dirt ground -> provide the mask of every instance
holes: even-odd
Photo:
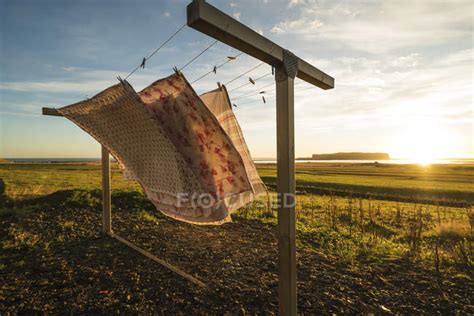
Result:
[[[277,314],[277,248],[274,226],[255,220],[248,220],[237,216],[233,222],[219,227],[193,226],[167,218],[154,211],[155,218],[144,220],[137,211],[118,199],[114,203],[114,232],[204,281],[207,286],[202,288],[193,284],[115,240],[100,234],[100,209],[65,206],[56,202],[23,216],[4,214],[0,219],[1,264],[0,277],[0,314],[18,313],[131,314],[256,314]],[[364,263],[347,265],[316,251],[317,247],[304,247],[312,244],[312,236],[298,233],[298,311],[304,314],[352,314],[357,313],[394,314],[474,314],[474,285],[472,281],[454,276],[439,277],[412,262],[399,259],[381,264]]]

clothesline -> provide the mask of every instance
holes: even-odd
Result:
[[[127,75],[124,79],[125,80],[126,80],[140,68],[144,68],[145,66],[146,61],[150,59],[152,57],[163,47],[181,31],[187,24],[185,23],[180,27],[166,40],[148,56],[143,59],[140,65],[139,65]]]
[[[145,68],[146,62],[150,59],[157,53],[177,35],[182,31],[187,24],[186,23],[182,25],[154,50],[146,57],[143,58],[140,64],[133,69],[124,79],[125,81],[134,74],[137,70],[141,68]],[[205,73],[190,83],[192,84],[204,78],[213,72],[216,73],[217,69],[221,68],[230,62],[241,56],[243,54],[242,52],[233,57],[230,57],[224,62],[214,67],[209,71]],[[215,45],[219,41],[215,40],[205,48],[181,67],[179,70],[180,72],[190,65],[207,51]],[[260,62],[241,74],[237,76],[225,83],[226,86],[237,80],[241,78],[245,75],[253,71],[258,68],[264,64],[264,62]],[[251,82],[250,80],[246,83],[232,89],[229,91],[235,91],[241,88],[262,78],[271,74],[269,73],[257,78]]]
[[[230,92],[238,90],[243,87],[248,85],[252,83],[253,84],[259,80],[270,75],[271,75],[271,73],[267,73],[263,75],[259,77],[258,77],[255,79],[253,79],[254,83],[251,82],[249,76],[249,81],[237,87],[233,88],[227,91]]]
[[[264,91],[260,90],[271,86],[275,84],[273,83],[271,83],[264,86],[258,88],[257,91],[252,91],[236,96],[238,97],[231,98],[234,100],[248,97],[254,95],[263,94],[276,89],[276,86],[274,86],[270,89]],[[296,86],[305,82],[302,81],[294,84]],[[298,90],[300,91],[304,91],[313,87],[309,87],[309,88],[302,90]]]
[[[233,57],[227,57],[227,60],[221,64],[217,66],[214,67],[214,68],[202,75],[198,78],[191,82],[191,84],[195,83],[204,78],[213,72],[216,73],[217,69],[219,69],[224,66],[228,63],[236,59],[242,55],[243,54],[242,52]]]
[[[232,98],[233,100],[237,100],[245,97],[252,94],[264,94],[265,92],[266,91],[260,90],[270,86],[271,86],[275,84],[274,82],[271,83],[258,88],[258,92],[253,91],[245,93],[242,94],[236,97]]]
[[[260,62],[248,70],[232,79],[224,84],[226,85],[226,86],[238,79],[247,74],[256,69],[266,63],[262,62]]]
[[[141,63],[124,78],[126,80],[140,68],[145,68],[146,62],[150,59],[177,35],[183,30],[186,25],[186,23],[182,25],[154,50],[146,57],[144,57]],[[263,86],[254,91],[243,93],[232,99],[235,100],[245,99],[254,95],[261,95],[264,103],[266,102],[264,95],[268,92],[276,89],[274,88],[267,90],[261,90],[274,85],[273,81],[272,83]],[[214,73],[225,65],[241,56],[243,53],[241,52],[232,58],[232,56],[228,57],[226,61],[214,67],[190,83],[193,84],[208,76],[209,74]],[[190,65],[211,48],[219,42],[215,39],[206,47],[181,67],[179,71],[183,70]],[[229,90],[229,92],[234,91],[234,92],[246,86],[251,84],[255,85],[256,82],[274,73],[267,73],[253,79],[249,76],[249,81],[242,84]],[[225,83],[226,86],[232,83],[262,66],[265,62],[259,62],[259,63],[230,80]],[[254,100],[250,102],[240,103],[243,104],[248,104],[260,101],[261,100]],[[303,82],[301,82],[294,84],[297,85]],[[304,89],[303,91],[308,90]]]
[[[268,94],[266,93],[276,90],[276,87],[273,87],[273,88],[263,91],[264,93],[257,92],[253,92],[242,95],[237,98],[232,98],[232,100],[241,99],[245,99],[259,95],[263,95],[268,96]],[[252,100],[245,102],[236,104],[238,105],[242,105],[254,103],[258,102],[262,102],[262,99],[254,99],[256,100]],[[310,86],[312,87],[305,87],[307,88],[302,87],[300,87],[304,89],[295,89],[295,92],[301,92],[313,89],[314,87]],[[270,98],[266,98],[266,101],[272,100],[274,99],[274,95],[273,94]],[[300,81],[302,82],[295,83],[295,86],[304,83],[304,82]],[[269,84],[260,88],[262,89],[262,88],[270,86],[272,84]]]
[[[179,71],[182,71],[184,69],[198,58],[204,53],[208,50],[213,46],[216,44],[217,44],[218,40],[214,40],[213,42],[202,51],[185,64],[184,66],[179,69]]]

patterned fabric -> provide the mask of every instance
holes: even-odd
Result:
[[[241,129],[232,109],[231,103],[225,86],[222,85],[221,88],[208,92],[200,96],[202,100],[217,119],[241,155],[243,159],[248,178],[249,178],[256,196],[268,193],[267,189],[259,176],[254,163],[252,159]]]
[[[242,158],[232,142],[213,115],[194,91],[183,75],[177,73],[155,82],[140,92],[139,95],[153,118],[162,126],[173,143],[198,178],[204,191],[209,194],[209,198],[216,201],[223,201],[229,212],[235,210],[253,199],[252,187],[248,178]]]
[[[220,224],[230,221],[230,213],[254,199],[254,191],[248,175],[246,163],[231,139],[213,115],[181,74],[175,74],[167,78],[157,81],[137,94],[127,82],[122,82],[107,89],[88,100],[58,109],[61,114],[75,123],[108,149],[124,170],[125,177],[139,182],[147,196],[161,212],[169,216],[179,220],[197,224]]]
[[[140,99],[130,85],[126,82],[112,86],[90,99],[58,109],[61,114],[75,123],[108,149],[121,166],[125,167],[125,178],[136,180],[148,191],[159,193],[172,204],[177,204],[176,198],[180,192],[195,192],[199,193],[203,191],[197,178],[161,128],[155,124],[144,107]]]

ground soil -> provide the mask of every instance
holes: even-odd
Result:
[[[256,314],[276,314],[278,306],[277,295],[277,242],[273,225],[237,217],[232,223],[213,227],[195,226],[179,222],[154,213],[157,221],[147,221],[118,200],[114,205],[114,229],[116,233],[204,281],[207,286],[202,288],[193,284],[115,240],[100,233],[100,208],[49,206],[25,216],[3,216],[0,220],[0,242],[4,245],[15,243],[12,227],[27,232],[32,244],[18,247],[3,247],[1,255],[0,286],[0,314],[19,313],[128,314]],[[358,313],[393,314],[474,314],[474,283],[465,279],[447,275],[437,276],[430,270],[410,261],[400,259],[379,264],[363,263],[344,265],[335,258],[329,257],[310,247],[298,248],[298,311],[304,314],[351,314]],[[301,233],[297,236],[301,245],[311,245],[312,238]]]

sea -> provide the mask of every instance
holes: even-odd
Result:
[[[368,164],[372,163],[391,164],[431,164],[429,165],[438,164],[474,164],[474,158],[454,158],[450,159],[441,159],[433,160],[427,163],[421,163],[413,160],[403,159],[375,160],[311,160],[299,159],[295,160],[296,163],[329,163],[352,164]],[[17,163],[68,163],[93,162],[100,161],[100,158],[6,158],[7,161]],[[255,164],[272,164],[276,163],[276,159],[254,159]]]

